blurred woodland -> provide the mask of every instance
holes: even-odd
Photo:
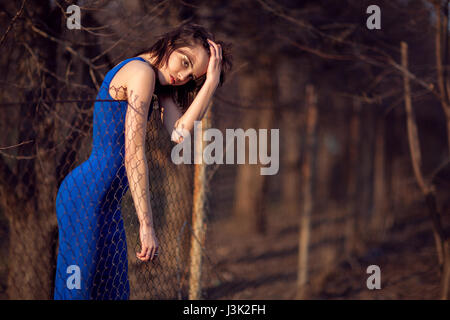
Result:
[[[208,167],[206,231],[202,244],[204,255],[202,299],[244,298],[248,299],[449,298],[450,266],[449,228],[450,222],[450,156],[449,1],[429,0],[348,0],[154,1],[137,0],[71,1],[3,1],[0,11],[0,95],[0,299],[52,299],[58,231],[55,213],[55,198],[62,179],[88,156],[92,139],[92,103],[106,73],[115,65],[151,45],[160,33],[189,20],[209,28],[217,39],[232,43],[233,69],[224,86],[217,90],[211,110],[211,126],[225,132],[225,128],[280,128],[280,169],[276,176],[260,176],[260,165],[221,165]],[[179,270],[190,257],[178,253],[180,239],[188,239],[192,205],[193,167],[177,167],[170,163],[170,139],[154,118],[149,129],[149,153],[155,204],[161,229],[161,246],[177,255],[153,269],[130,260],[132,286],[151,281],[153,285],[131,295],[136,299],[184,299],[187,273]],[[383,281],[390,280],[384,270],[392,270],[391,289],[370,294],[366,286],[366,267],[380,264]],[[81,30],[71,30],[66,27],[66,8],[73,3],[81,7]],[[366,7],[374,4],[381,8],[381,29],[368,30]],[[127,232],[136,239],[136,224],[131,197],[125,198]],[[413,265],[428,277],[407,279]],[[177,275],[173,289],[156,289],[170,283],[172,273]],[[159,278],[159,270],[167,270],[167,278]],[[189,240],[182,249],[188,253]],[[129,243],[131,251],[136,241]]]

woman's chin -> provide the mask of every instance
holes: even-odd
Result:
[[[170,85],[169,84],[165,78],[164,76],[160,75],[157,78],[157,80],[159,84],[159,85],[164,86]]]
[[[164,84],[162,85],[167,86],[172,86],[172,84],[168,81],[165,79],[164,80]]]

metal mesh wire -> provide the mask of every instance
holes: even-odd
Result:
[[[136,259],[136,252],[140,252],[139,221],[136,211],[136,204],[128,187],[127,170],[124,161],[124,128],[126,102],[98,100],[93,103],[86,99],[74,99],[69,102],[57,103],[42,102],[37,105],[27,104],[20,106],[24,116],[22,124],[36,130],[25,130],[21,128],[19,132],[35,132],[45,127],[45,121],[52,128],[48,143],[30,159],[11,152],[11,162],[15,160],[21,163],[23,179],[35,179],[33,168],[26,163],[44,163],[42,176],[48,176],[37,195],[49,191],[52,200],[47,205],[50,211],[43,213],[33,208],[26,208],[21,218],[19,211],[14,213],[16,217],[14,223],[23,225],[9,228],[9,240],[18,239],[18,244],[8,253],[15,255],[15,261],[9,264],[8,288],[9,298],[53,298],[54,286],[67,285],[67,279],[71,274],[67,266],[78,266],[81,271],[81,286],[88,286],[88,297],[94,299],[185,299],[188,294],[189,251],[192,231],[191,221],[193,190],[193,165],[174,165],[170,159],[171,149],[174,144],[161,122],[159,106],[155,103],[146,123],[145,153],[148,163],[150,199],[156,233],[160,246],[159,256],[152,262],[144,262]],[[17,190],[17,195],[35,197],[31,190]],[[79,291],[72,291],[78,293],[72,296],[66,294],[57,298],[83,298]],[[29,267],[20,268],[31,261],[35,264],[32,275]],[[38,144],[37,138],[29,135],[30,140]],[[16,181],[10,181],[11,185],[22,186]],[[43,259],[34,259],[33,254],[40,255]],[[47,268],[50,272],[43,274],[39,271]],[[22,280],[24,274],[33,281]],[[55,253],[60,264],[57,269]],[[35,243],[31,249],[29,243]]]
[[[139,262],[135,257],[130,265],[130,281],[135,289],[131,296],[132,299],[142,299],[153,298],[162,299],[186,297],[186,289],[189,241],[189,229],[185,225],[190,222],[190,217],[192,209],[192,166],[186,165],[174,165],[170,159],[170,150],[173,145],[168,134],[160,123],[158,110],[153,110],[149,124],[148,147],[147,157],[149,166],[151,201],[156,232],[161,246],[161,255],[152,263]],[[134,205],[129,191],[123,203],[124,215],[126,221],[127,238],[131,240],[129,244],[129,252],[137,252],[139,245],[138,236],[139,222],[133,209]]]

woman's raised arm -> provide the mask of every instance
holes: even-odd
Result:
[[[219,84],[220,73],[221,71],[222,53],[221,46],[211,41],[210,42],[210,50],[211,54],[209,60],[208,67],[206,75],[206,79],[202,87],[185,113],[181,115],[171,97],[164,98],[161,102],[162,106],[164,109],[163,119],[168,118],[162,121],[171,135],[171,140],[179,143],[183,141],[183,131],[191,132],[194,127],[194,122],[202,119],[206,112],[213,95]]]

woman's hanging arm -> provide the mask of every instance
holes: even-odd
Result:
[[[152,214],[150,204],[150,199],[148,175],[148,166],[145,154],[145,143],[147,122],[147,118],[155,81],[154,72],[149,68],[137,68],[127,83],[127,95],[128,105],[125,120],[125,153],[124,157],[129,186],[136,209],[137,214],[140,222],[148,225],[153,226]]]
[[[141,251],[135,255],[142,261],[153,260],[154,256],[158,249],[158,243],[154,230],[153,217],[150,200],[149,177],[149,171],[145,151],[145,144],[147,121],[150,104],[154,89],[155,79],[154,71],[147,65],[140,64],[135,64],[136,68],[130,72],[131,76],[127,83],[127,95],[128,105],[125,120],[125,153],[124,158],[126,171],[130,190],[136,210],[140,225],[140,231]]]

